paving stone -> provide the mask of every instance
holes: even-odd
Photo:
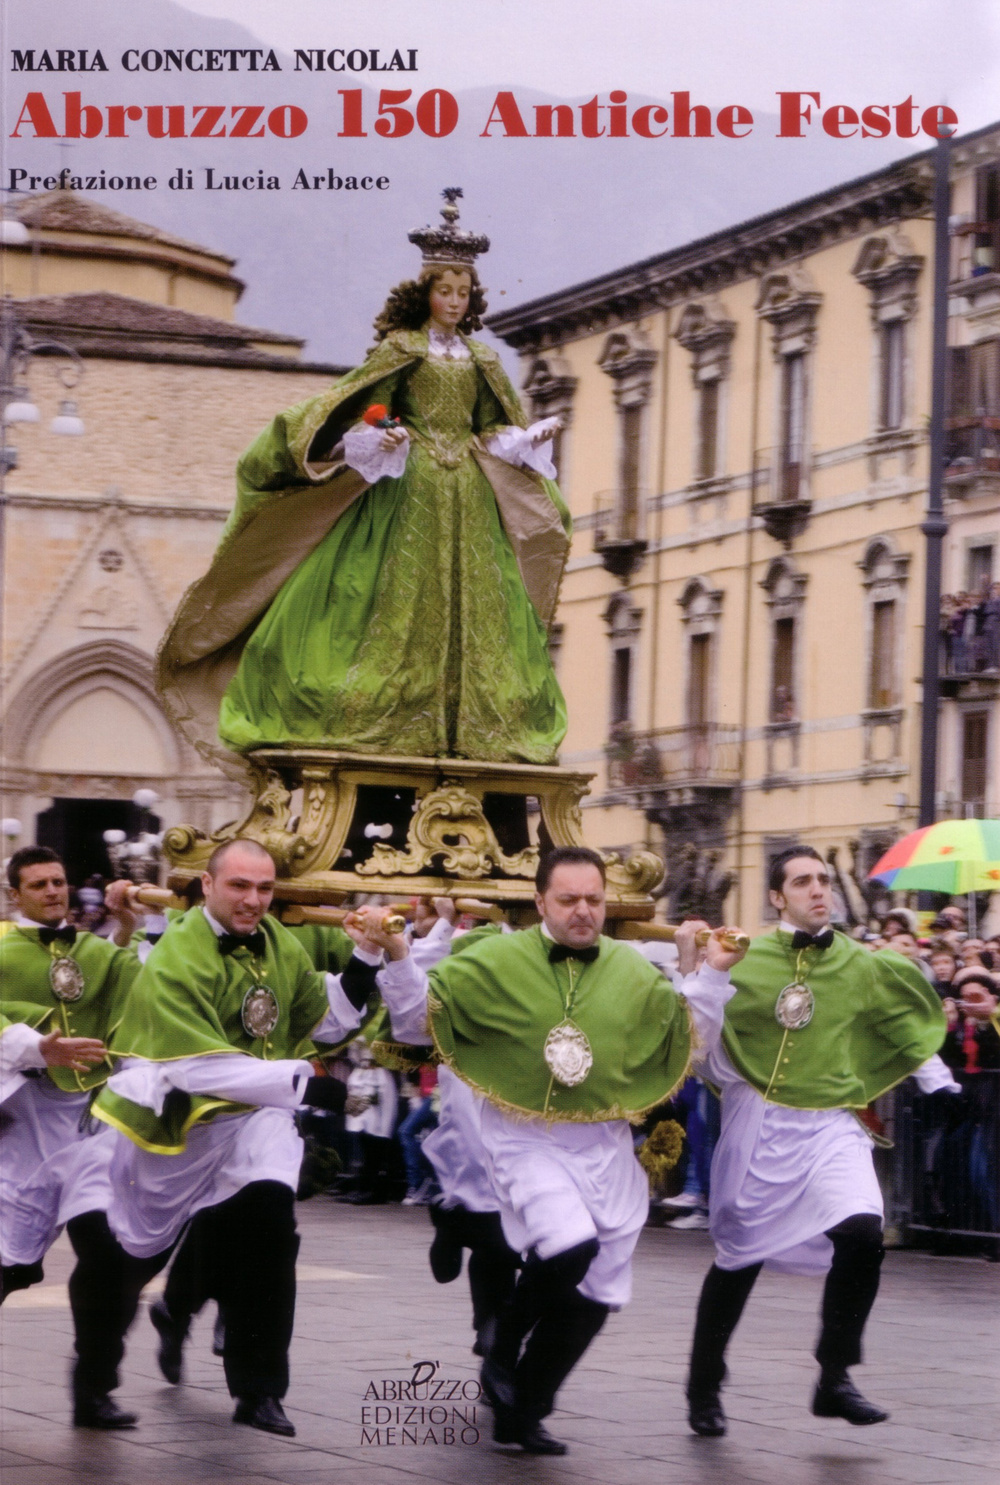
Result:
[[[478,1400],[467,1282],[438,1287],[426,1267],[430,1225],[421,1209],[353,1208],[319,1198],[299,1207],[303,1271],[287,1409],[299,1432],[295,1441],[280,1440],[233,1425],[221,1364],[210,1352],[214,1306],[195,1321],[187,1350],[185,1384],[170,1388],[155,1366],[155,1335],[143,1308],[130,1337],[119,1400],[143,1419],[136,1431],[112,1437],[70,1428],[66,1388],[73,1337],[63,1289],[73,1256],[61,1242],[47,1260],[45,1283],[0,1313],[3,1344],[0,1399],[2,1485],[232,1485],[583,1485],[853,1485],[979,1485],[996,1461],[990,1443],[996,1388],[989,1371],[997,1356],[991,1331],[999,1272],[988,1264],[890,1252],[867,1341],[868,1364],[856,1374],[861,1387],[893,1410],[893,1421],[874,1430],[813,1418],[807,1410],[816,1367],[811,1358],[821,1285],[814,1280],[762,1275],[733,1344],[726,1402],[732,1425],[725,1440],[694,1439],[686,1427],[683,1385],[694,1306],[712,1251],[705,1235],[647,1229],[637,1252],[634,1304],[610,1321],[564,1390],[549,1427],[571,1446],[566,1458],[538,1460],[493,1448],[490,1413]],[[411,1379],[417,1362],[428,1362],[468,1396],[449,1405],[464,1408],[470,1442],[441,1443],[445,1426],[427,1411],[416,1435],[440,1442],[401,1442],[402,1427],[364,1443],[363,1409],[380,1405],[369,1394]]]

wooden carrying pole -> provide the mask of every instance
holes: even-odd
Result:
[[[310,924],[341,926],[353,913],[352,909],[331,906],[281,903],[281,920],[288,926]],[[673,942],[677,931],[677,925],[621,919],[616,925],[618,938],[636,941]],[[187,900],[174,894],[170,889],[150,886],[132,887],[128,895],[130,903],[142,906],[186,909],[189,905]],[[505,915],[498,905],[462,897],[451,898],[458,913],[486,921],[503,922]],[[748,947],[750,941],[749,936],[736,930],[718,930],[727,946],[736,949]],[[403,921],[413,915],[412,904],[393,905],[387,911],[402,927]],[[695,942],[701,947],[709,941],[712,930],[700,930]]]
[[[626,920],[617,924],[617,936],[622,939],[661,942],[673,942],[677,933],[678,925]],[[727,947],[734,949],[746,949],[751,941],[749,935],[734,929],[724,929],[714,930],[702,929],[696,935],[695,942],[700,946],[707,944],[713,932],[717,932]]]
[[[341,926],[354,910],[334,906],[288,903],[281,905],[281,921],[289,927],[309,924]],[[128,893],[129,904],[163,909],[170,908],[185,909],[190,905],[185,898],[175,895],[170,889],[151,886],[134,886]],[[502,910],[496,905],[469,898],[454,898],[457,913],[500,923],[505,918]],[[388,909],[392,920],[402,922],[414,915],[412,904],[398,905],[394,904]]]

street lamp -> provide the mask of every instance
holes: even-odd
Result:
[[[77,385],[85,370],[82,358],[76,350],[58,341],[34,339],[19,321],[12,295],[6,294],[0,304],[0,668],[3,664],[6,561],[6,475],[18,466],[18,451],[8,440],[8,427],[40,422],[40,411],[32,399],[28,382],[33,358],[38,354],[53,355],[65,359],[65,364],[58,364],[52,369],[64,391],[69,394]],[[74,401],[66,396],[60,403],[59,412],[49,425],[49,431],[58,436],[78,436],[85,431]],[[28,234],[22,223],[4,214],[0,219],[0,245],[21,245],[27,240]]]

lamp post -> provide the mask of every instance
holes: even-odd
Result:
[[[6,594],[6,543],[7,473],[17,468],[19,454],[8,438],[8,429],[18,423],[29,424],[40,422],[39,408],[31,399],[29,379],[33,358],[38,354],[58,356],[69,363],[54,367],[55,375],[66,394],[75,388],[84,372],[84,363],[76,350],[58,341],[34,339],[18,320],[14,299],[7,293],[0,303],[0,699],[2,703],[2,679],[4,667],[4,625]],[[67,395],[61,400],[58,414],[49,425],[49,431],[59,436],[80,436],[85,427],[77,412],[75,401]],[[0,245],[25,240],[16,236],[16,228],[24,232],[23,224],[5,217],[0,222]]]

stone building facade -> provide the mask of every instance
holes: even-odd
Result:
[[[83,375],[68,394],[58,375],[71,366],[66,358],[39,353],[30,370],[30,392],[42,415],[35,425],[14,425],[6,431],[3,693],[2,815],[20,821],[21,832],[6,847],[43,838],[63,848],[76,875],[100,868],[103,829],[147,826],[131,801],[136,789],[153,789],[160,798],[154,812],[162,825],[189,822],[209,830],[236,816],[242,803],[238,788],[204,763],[168,723],[154,690],[152,661],[164,629],[186,587],[206,570],[232,503],[236,457],[277,411],[327,387],[339,368],[303,361],[300,340],[241,325],[233,318],[242,287],[231,260],[63,191],[24,200],[17,212],[31,233],[28,245],[2,250],[3,290],[13,296],[17,318],[35,342],[61,342],[82,357]],[[47,426],[69,394],[86,425],[82,436],[59,438]]]
[[[564,411],[558,462],[577,529],[553,642],[572,721],[562,761],[598,774],[583,817],[590,843],[605,848],[651,847],[667,859],[667,915],[697,908],[753,926],[768,920],[767,863],[788,841],[805,840],[833,860],[847,911],[864,916],[867,871],[890,841],[917,824],[925,549],[921,526],[927,501],[933,269],[933,159],[926,153],[627,268],[490,317],[490,325],[522,358],[524,387],[537,414]],[[953,145],[952,346],[989,342],[994,349],[976,351],[980,390],[956,402],[962,352],[952,353],[945,587],[961,587],[1000,551],[1000,379],[1000,254],[999,127],[991,127]],[[941,720],[940,810],[951,814],[998,806],[996,676],[979,672],[949,679]],[[977,752],[977,791],[970,801],[970,748]]]

